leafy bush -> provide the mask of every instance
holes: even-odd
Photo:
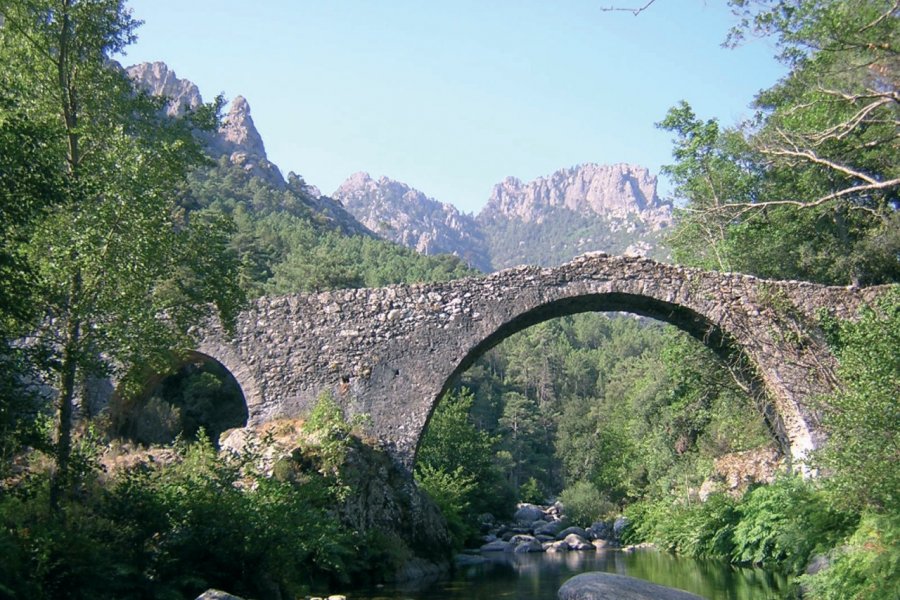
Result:
[[[573,524],[586,527],[598,519],[614,510],[615,506],[588,481],[580,481],[560,492],[560,500],[564,507],[564,513]]]
[[[520,486],[519,491],[519,501],[524,503],[541,504],[546,497],[539,483],[536,478],[530,477],[525,483]]]
[[[822,600],[892,600],[900,597],[900,518],[896,515],[878,515],[869,513],[863,517],[859,526],[845,545],[839,547],[830,553],[830,565],[816,574],[802,576],[799,581],[810,597]]]
[[[416,478],[419,485],[437,505],[447,522],[456,551],[461,549],[469,539],[473,538],[478,532],[470,511],[470,499],[476,487],[477,482],[473,475],[466,472],[462,466],[448,472],[443,468],[436,468],[428,464],[423,464],[417,468]]]
[[[501,517],[510,513],[515,501],[514,494],[493,462],[494,447],[498,439],[478,430],[471,422],[469,414],[474,398],[467,389],[445,395],[435,409],[418,451],[415,475],[417,481],[440,507],[447,521],[457,546],[473,538],[477,531],[477,515],[488,512]]]
[[[735,501],[723,494],[714,494],[704,503],[688,504],[673,502],[670,498],[634,503],[625,509],[625,515],[631,523],[624,536],[625,543],[652,542],[670,551],[698,557],[721,557],[730,555],[733,548],[733,531],[738,519]]]
[[[789,572],[800,573],[807,564],[814,551],[831,548],[855,526],[858,516],[852,513],[839,512],[829,505],[823,493],[814,489],[813,484],[796,477],[782,477],[773,483],[750,490],[736,507],[740,519],[734,529],[734,549],[732,555],[737,562],[751,562],[757,564],[777,564]]]
[[[822,400],[823,426],[829,435],[828,443],[816,457],[819,466],[828,473],[827,483],[833,502],[859,510],[870,506],[877,510],[894,509],[900,500],[900,469],[896,468],[900,443],[900,401],[900,337],[900,286],[895,286],[876,306],[866,309],[857,322],[845,321],[838,323],[826,318],[825,324],[830,333],[830,342],[840,360],[839,375],[843,383],[842,390]]]
[[[283,482],[246,472],[242,464],[221,458],[203,434],[197,443],[177,446],[181,460],[165,465],[149,462],[118,474],[106,485],[83,476],[75,499],[62,503],[60,514],[49,510],[48,477],[36,475],[0,498],[0,597],[45,598],[189,598],[209,587],[227,588],[242,596],[262,598],[292,597],[306,593],[310,586],[344,579],[355,565],[352,540],[330,511],[335,501],[330,486],[314,474],[300,483]]]

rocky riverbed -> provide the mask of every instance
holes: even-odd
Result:
[[[496,523],[491,515],[484,515],[482,519],[482,527],[485,532],[484,543],[479,549],[481,553],[494,552],[511,552],[518,553],[541,552],[597,551],[605,548],[621,548],[621,536],[628,523],[627,518],[621,517],[614,520],[594,522],[588,529],[575,526],[567,526],[562,505],[558,503],[545,506],[524,503],[518,505],[512,523]]]

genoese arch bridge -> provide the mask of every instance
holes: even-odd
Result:
[[[441,395],[482,353],[514,333],[545,320],[586,311],[625,311],[671,323],[697,338],[732,363],[753,389],[766,392],[768,420],[793,458],[798,461],[823,441],[811,400],[835,387],[835,360],[825,343],[816,317],[821,309],[841,318],[853,317],[861,305],[874,299],[880,288],[851,289],[791,281],[772,281],[739,274],[710,272],[660,263],[646,259],[592,253],[555,268],[519,267],[484,276],[439,283],[258,298],[240,315],[231,333],[214,321],[199,330],[197,351],[220,362],[234,375],[245,396],[250,427],[279,418],[307,415],[323,392],[329,392],[348,415],[367,414],[372,432],[400,464],[411,470],[421,436]]]

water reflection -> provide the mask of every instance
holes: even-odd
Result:
[[[602,571],[642,578],[656,583],[689,591],[712,600],[772,600],[790,597],[785,577],[761,569],[737,567],[722,561],[689,559],[651,550],[640,550],[630,553],[609,550],[597,552],[575,552],[524,554],[496,553],[484,554],[484,563],[459,568],[455,573],[445,578],[408,585],[390,586],[346,593],[350,600],[462,600],[467,599],[554,600],[559,587],[572,576],[587,571]]]

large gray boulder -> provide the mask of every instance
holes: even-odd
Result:
[[[555,536],[563,529],[564,523],[561,521],[551,521],[549,522],[543,522],[540,526],[535,528],[533,532],[537,535],[546,535]]]
[[[557,533],[557,539],[560,540],[565,539],[568,535],[572,534],[576,534],[580,537],[587,539],[589,537],[589,533],[584,529],[580,527],[575,526],[571,526],[562,530]]]
[[[602,572],[591,572],[578,575],[565,582],[558,592],[558,600],[704,600],[702,597],[688,592],[651,583],[647,581],[626,576]]]
[[[209,589],[196,598],[196,600],[243,600],[242,598],[219,590],[213,589]]]
[[[513,550],[514,546],[507,541],[500,540],[496,540],[485,544],[480,547],[480,552],[504,552]]]
[[[515,522],[524,523],[530,525],[536,521],[543,519],[544,513],[542,508],[536,505],[524,503],[520,503],[517,507],[517,510],[514,515]]]

